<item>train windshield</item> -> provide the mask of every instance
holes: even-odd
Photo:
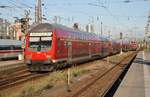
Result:
[[[50,35],[45,35],[47,34],[41,35],[39,33],[34,35],[37,35],[35,36],[32,34],[30,34],[29,43],[29,49],[35,51],[45,51],[50,50],[52,41],[52,36]]]

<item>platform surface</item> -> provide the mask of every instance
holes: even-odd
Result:
[[[139,52],[132,64],[124,78],[116,92],[113,97],[150,97],[150,52],[142,51],[140,52]]]

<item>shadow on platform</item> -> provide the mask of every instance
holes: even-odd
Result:
[[[145,60],[142,58],[134,58],[136,59],[132,62],[135,63],[147,65],[150,65],[150,60]]]

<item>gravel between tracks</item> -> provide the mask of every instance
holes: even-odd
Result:
[[[72,76],[71,76],[70,80],[70,84],[69,89],[66,82],[68,81],[63,80],[63,79],[56,82],[55,81],[55,85],[50,83],[52,86],[52,88],[44,91],[38,96],[36,95],[35,97],[73,97],[73,95],[83,87],[94,78],[97,74],[101,75],[102,74],[106,71],[108,70],[116,64],[126,56],[131,53],[130,51],[128,54],[118,55],[113,56],[108,58],[102,59],[104,60],[99,60],[87,63],[80,66],[78,66],[74,68],[72,68],[72,75],[74,70],[73,69],[79,70],[81,69],[83,71],[89,71],[78,76]],[[96,82],[94,86],[93,84],[90,88],[88,88],[86,92],[84,92],[79,96],[76,97],[101,97],[99,96],[103,94],[99,94],[103,92],[104,92],[112,82],[114,79],[118,77],[118,75],[121,71],[118,72],[118,71],[120,67],[117,67],[119,68],[115,70],[110,72],[112,74],[112,75],[109,75],[107,77],[103,76],[105,77],[100,81]],[[116,75],[112,76],[113,74],[114,74]]]

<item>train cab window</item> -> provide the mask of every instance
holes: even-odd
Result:
[[[32,48],[37,48],[39,44],[40,38],[41,37],[30,37],[29,40],[29,47]]]
[[[52,41],[52,37],[43,36],[39,36],[37,37],[30,37],[29,42],[29,47],[30,49],[39,50],[40,47],[40,52],[42,50],[46,50],[50,49]]]
[[[41,44],[41,47],[44,48],[49,48],[51,45],[52,41],[52,37],[41,37],[41,42],[40,40]]]

